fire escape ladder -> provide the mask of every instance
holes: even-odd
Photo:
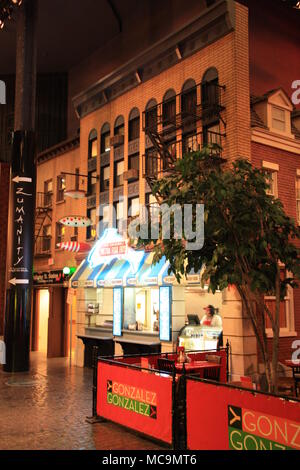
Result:
[[[52,210],[52,205],[45,205],[45,194],[43,193],[37,193],[36,209],[35,216],[35,247],[37,243],[37,241],[41,236],[42,238],[42,230],[44,226],[47,219],[51,222],[52,222],[52,218],[51,214]]]
[[[169,149],[167,144],[164,139],[163,135],[152,131],[147,131],[147,134],[153,145],[155,149],[160,156],[162,163],[162,171],[168,170],[169,169],[173,166],[176,159],[176,156],[172,155]]]

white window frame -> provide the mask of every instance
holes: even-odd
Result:
[[[299,335],[295,330],[294,307],[294,300],[293,289],[291,286],[287,286],[287,290],[286,295],[284,298],[286,315],[286,327],[280,328],[279,337],[293,337]],[[272,328],[266,328],[267,337],[272,338],[273,334]],[[264,299],[267,300],[276,300],[276,296],[265,296]],[[287,271],[286,276],[288,277],[292,274]]]
[[[279,165],[274,163],[263,161],[262,164],[263,169],[265,169],[270,175],[272,179],[273,187],[273,193],[271,188],[267,189],[267,194],[274,196],[276,198],[278,198],[278,179]]]
[[[300,226],[300,169],[297,169],[297,172],[295,184],[296,205],[296,220],[298,225]],[[299,195],[298,193],[299,190]]]
[[[286,133],[287,131],[287,121],[286,110],[278,106],[274,105],[272,105],[271,118],[272,122],[271,123],[272,128],[275,132]],[[283,124],[283,128],[277,127],[276,127],[275,123],[278,123]],[[279,116],[280,113],[281,114],[283,118],[282,120]],[[276,116],[276,111],[279,115]]]

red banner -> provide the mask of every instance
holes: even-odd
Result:
[[[172,378],[166,375],[164,376],[151,372],[149,373],[99,361],[98,364],[97,415],[143,433],[170,444],[172,443]]]
[[[300,403],[289,401],[276,397],[259,394],[220,385],[214,385],[187,379],[187,441],[188,449],[195,450],[300,450]]]

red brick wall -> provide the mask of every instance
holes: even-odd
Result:
[[[296,218],[296,201],[295,186],[296,170],[300,168],[300,155],[299,155],[258,143],[252,142],[251,146],[252,152],[252,163],[257,167],[262,168],[262,160],[280,165],[277,177],[278,185],[278,195],[284,206],[286,213],[295,220]],[[293,351],[291,347],[294,340],[296,339],[300,339],[300,287],[293,290],[294,304],[294,309],[295,329],[297,333],[297,337],[286,337],[280,338],[279,360],[282,361],[290,358]],[[269,342],[271,352],[271,339]],[[300,248],[300,243],[297,244]]]
[[[7,224],[8,214],[8,203],[9,181],[9,165],[0,163],[0,182],[1,192],[0,215],[0,335],[4,334],[3,333],[4,309],[5,283],[6,257]]]

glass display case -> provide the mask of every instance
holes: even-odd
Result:
[[[222,346],[222,327],[215,327],[192,324],[189,324],[184,327],[181,330],[178,337],[178,345],[184,347],[186,351],[191,351],[208,350],[217,349],[217,347]]]

